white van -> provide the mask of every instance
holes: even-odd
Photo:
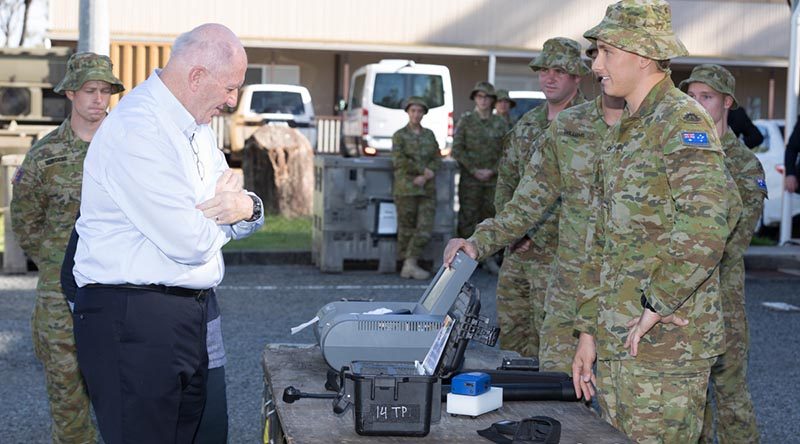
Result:
[[[351,80],[350,90],[343,119],[341,149],[343,155],[348,156],[374,155],[390,152],[392,147],[391,139],[393,134],[408,123],[408,117],[403,108],[403,101],[410,96],[419,96],[425,98],[429,106],[429,111],[422,121],[423,126],[433,131],[439,144],[440,150],[445,151],[451,146],[453,134],[453,97],[449,70],[446,66],[425,64],[417,64],[411,60],[397,60],[391,59],[364,66],[355,71]]]

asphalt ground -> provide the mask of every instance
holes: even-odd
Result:
[[[218,290],[223,319],[223,331],[228,361],[226,367],[231,443],[260,443],[262,382],[261,353],[267,343],[307,343],[315,341],[310,328],[292,336],[289,328],[312,318],[319,307],[328,302],[344,298],[369,298],[377,300],[417,300],[427,284],[369,271],[348,271],[342,274],[323,274],[311,266],[286,265],[282,266],[236,266],[227,268],[225,280]],[[749,384],[754,401],[763,443],[783,443],[800,442],[800,412],[798,408],[800,371],[798,355],[800,351],[800,312],[777,311],[763,306],[762,302],[783,302],[800,307],[800,276],[775,272],[748,273],[747,286],[747,310],[750,322],[751,342]],[[35,296],[36,274],[19,276],[0,276],[0,298],[3,308],[0,312],[0,399],[2,403],[0,418],[0,443],[49,443],[49,414],[42,369],[33,354],[29,322]],[[471,280],[481,291],[484,315],[495,316],[494,289],[496,279],[479,270]]]

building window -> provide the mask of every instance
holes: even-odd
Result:
[[[284,65],[262,64],[249,64],[245,76],[245,84],[273,83],[295,85],[300,85],[300,67],[297,65]]]

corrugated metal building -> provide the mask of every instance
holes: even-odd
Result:
[[[348,75],[360,66],[386,58],[410,58],[418,62],[449,65],[453,79],[457,115],[470,107],[467,94],[475,82],[494,76],[497,86],[512,89],[537,89],[537,79],[525,65],[551,36],[567,36],[586,44],[581,33],[600,21],[610,0],[402,0],[174,0],[169,2],[152,0],[116,0],[110,3],[111,58],[128,89],[143,80],[155,67],[163,65],[169,56],[169,44],[178,34],[206,21],[227,24],[242,39],[249,56],[248,83],[272,82],[302,84],[311,90],[317,114],[333,114],[335,101],[346,94]],[[671,0],[675,30],[693,55],[673,62],[675,81],[685,78],[696,63],[715,62],[731,68],[738,80],[737,97],[754,118],[783,117],[788,56],[790,8],[784,0]],[[56,44],[74,45],[78,37],[79,0],[51,0],[49,38]],[[595,94],[593,83],[587,80],[584,90]]]

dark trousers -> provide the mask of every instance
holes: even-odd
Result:
[[[196,444],[227,444],[228,426],[227,401],[226,396],[225,368],[223,366],[210,369],[208,371],[207,393],[205,406],[197,433]]]
[[[134,289],[84,287],[78,290],[73,316],[79,366],[86,382],[101,434],[106,444],[129,443],[193,443],[205,402],[208,359],[206,345],[207,301],[203,298],[176,296],[156,292]]]

